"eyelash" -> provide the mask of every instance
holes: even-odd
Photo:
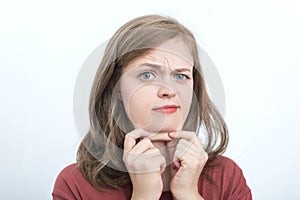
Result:
[[[177,73],[175,74],[174,75],[174,76],[181,75],[185,77],[187,79],[191,79],[188,75],[184,74]]]
[[[138,77],[142,78],[143,75],[148,74],[152,75],[155,79],[156,77],[155,73],[150,71],[145,71],[147,72],[143,72],[138,75]],[[185,79],[178,79],[180,80],[191,79],[188,75],[180,73],[176,73],[175,72],[174,77],[180,75],[181,75],[185,77]],[[148,79],[143,79],[146,80],[152,80],[150,78]]]
[[[143,78],[141,77],[146,74],[150,74],[155,77],[156,77],[155,73],[150,71],[145,71],[147,72],[143,72],[138,75],[138,77],[139,77]],[[151,80],[149,79],[143,79],[146,80]]]

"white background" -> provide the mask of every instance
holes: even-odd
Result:
[[[199,42],[214,62],[222,79],[226,97],[226,108],[225,119],[228,125],[230,134],[230,144],[226,155],[235,160],[243,170],[253,194],[254,199],[300,199],[299,184],[300,171],[299,146],[299,131],[300,97],[299,93],[300,61],[300,2],[296,0],[208,1],[157,1],[96,1],[32,0],[26,1],[12,0],[0,3],[0,88],[1,92],[0,119],[1,142],[0,149],[1,166],[0,199],[51,199],[51,193],[56,176],[63,167],[75,161],[76,152],[80,139],[76,130],[73,115],[73,92],[77,76],[85,59],[97,46],[109,38],[122,24],[135,17],[146,14],[161,14],[175,17],[194,32]]]

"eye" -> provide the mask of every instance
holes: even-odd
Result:
[[[190,79],[190,77],[184,74],[175,74],[174,77],[175,79],[180,80]]]
[[[150,80],[156,77],[155,76],[152,72],[144,72],[142,73],[138,76],[145,80]]]

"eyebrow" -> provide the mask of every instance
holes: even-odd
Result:
[[[159,68],[163,68],[164,66],[158,64],[148,63],[145,63],[141,64],[137,67],[148,66],[146,67]],[[176,68],[174,71],[182,72],[185,71],[191,72],[191,70],[187,68]]]

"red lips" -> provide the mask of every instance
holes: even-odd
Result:
[[[153,110],[158,112],[167,114],[171,114],[175,112],[176,112],[179,107],[180,106],[174,105],[166,105],[156,108],[153,109]]]

